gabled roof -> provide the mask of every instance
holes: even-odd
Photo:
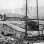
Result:
[[[0,16],[2,16],[1,13]]]
[[[8,13],[4,15],[6,15],[6,17],[18,17],[23,18],[25,15],[13,14]]]
[[[7,18],[8,17],[19,17],[19,15],[17,14],[5,14]]]

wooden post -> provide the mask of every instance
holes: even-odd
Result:
[[[25,37],[27,37],[27,0],[26,1],[26,26],[25,33]]]
[[[40,34],[39,29],[39,20],[38,9],[38,0],[36,0],[37,4],[37,26],[38,34]]]

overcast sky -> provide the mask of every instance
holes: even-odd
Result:
[[[25,1],[23,0],[0,0],[0,9],[11,9],[22,8],[23,5]],[[36,0],[28,0],[30,1],[30,5],[34,7],[36,2]],[[44,6],[44,0],[38,0],[39,2],[39,6]]]
[[[3,12],[10,12],[10,8],[12,13],[19,13],[22,14],[21,9],[25,3],[25,0],[0,0],[0,13],[3,13]],[[41,16],[42,13],[42,18],[44,16],[44,0],[38,0],[38,6],[39,6],[39,14]],[[34,7],[33,8],[36,8],[36,0],[28,0],[28,6]],[[36,16],[36,10],[34,9],[31,10],[29,9],[30,12],[29,14],[32,16]],[[5,11],[6,9],[7,11]],[[4,11],[2,12],[2,11]],[[4,9],[4,10],[3,9]]]
[[[23,4],[23,0],[0,0],[0,9],[12,9],[21,8],[22,7],[24,3]]]

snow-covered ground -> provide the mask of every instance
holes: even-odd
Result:
[[[19,21],[21,22],[17,21],[0,21],[0,25],[1,23],[4,24],[5,24],[14,29],[22,32],[25,32],[25,29],[24,29],[12,24],[12,23],[17,24],[19,25],[19,23],[22,27],[24,24],[24,21]],[[34,31],[28,31],[28,33],[32,33],[35,34],[33,33],[38,34],[38,32],[36,31],[32,32]],[[42,26],[40,26],[40,29],[42,29]],[[43,32],[44,32],[44,31],[43,30]],[[23,24],[23,25],[22,25],[22,24]]]
[[[25,29],[24,29],[12,24],[12,23],[17,24],[19,25],[19,23],[22,27],[24,24],[24,21],[19,21],[21,22],[17,21],[0,21],[0,25],[1,23],[4,24],[5,24],[10,27],[16,30],[23,32],[25,32]],[[38,31],[27,31],[27,33],[31,33],[32,35],[38,35]],[[42,29],[42,26],[40,26],[40,29]],[[40,21],[43,23],[44,23],[44,22]],[[41,31],[40,30],[40,32],[41,32]],[[44,34],[44,31],[43,32]],[[33,33],[34,34],[32,34],[32,33]],[[23,25],[22,25],[22,24],[23,24]]]
[[[5,22],[0,21],[0,25],[2,22],[2,24],[6,24],[7,26],[11,27],[15,30],[17,30],[21,32],[25,32],[25,29],[23,29],[19,27],[12,24],[13,23],[21,24],[25,22],[21,22],[13,21],[14,22],[4,21]],[[38,33],[38,31],[29,31],[26,33],[31,33],[33,35],[37,35]],[[32,43],[35,44],[44,44],[44,42],[39,42],[41,43]],[[43,32],[44,32],[44,31],[43,30]]]
[[[44,42],[39,42],[41,43],[33,43],[36,44],[44,44]]]

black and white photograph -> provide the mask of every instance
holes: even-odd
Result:
[[[44,0],[0,0],[0,44],[44,44]]]

